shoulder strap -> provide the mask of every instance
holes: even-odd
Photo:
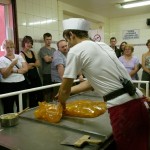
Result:
[[[6,56],[5,57],[11,61],[13,61],[11,59]]]
[[[32,50],[31,52],[33,57],[35,58],[34,52]]]
[[[24,56],[26,61],[29,59],[25,53],[26,52],[21,51],[21,52]]]
[[[25,55],[25,54],[22,50],[21,52]]]
[[[31,50],[31,53],[34,58],[35,58],[34,52]],[[25,55],[23,56],[27,57],[25,53],[22,51],[21,52]]]
[[[5,57],[11,61],[12,63],[12,60],[6,56]],[[16,64],[15,66],[19,69],[19,68]]]

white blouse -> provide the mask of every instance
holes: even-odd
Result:
[[[18,59],[17,66],[20,68],[22,68],[22,63],[25,62],[24,58],[20,55],[14,54],[15,56],[14,60],[13,58],[12,61],[7,58],[4,56],[0,57],[0,69],[5,68],[7,68],[12,62],[13,61],[16,59]],[[1,82],[5,82],[9,83],[16,82],[20,82],[24,80],[25,80],[24,75],[22,74],[17,73],[14,73],[10,74],[7,78],[3,78],[3,75],[1,78]],[[14,70],[17,69],[18,69],[15,65],[13,68]]]

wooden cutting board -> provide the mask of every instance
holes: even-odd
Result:
[[[101,142],[101,140],[95,139],[90,139],[90,136],[88,135],[77,135],[75,136],[71,136],[67,137],[64,141],[61,142],[62,145],[71,145],[77,147],[81,147],[85,144],[100,144]]]

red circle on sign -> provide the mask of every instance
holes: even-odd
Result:
[[[101,36],[98,34],[96,34],[93,39],[95,41],[100,42],[101,40]]]

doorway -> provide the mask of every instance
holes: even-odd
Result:
[[[9,39],[13,41],[14,41],[14,37],[13,24],[12,6],[11,0],[9,0],[2,2],[0,0],[0,57],[4,55],[5,55],[5,53],[2,47],[2,43],[5,39]]]
[[[1,46],[3,41],[6,37],[6,30],[5,19],[4,10],[4,6],[2,5],[0,5],[0,36],[1,34],[0,39],[0,57],[4,55],[5,53],[2,48]]]

